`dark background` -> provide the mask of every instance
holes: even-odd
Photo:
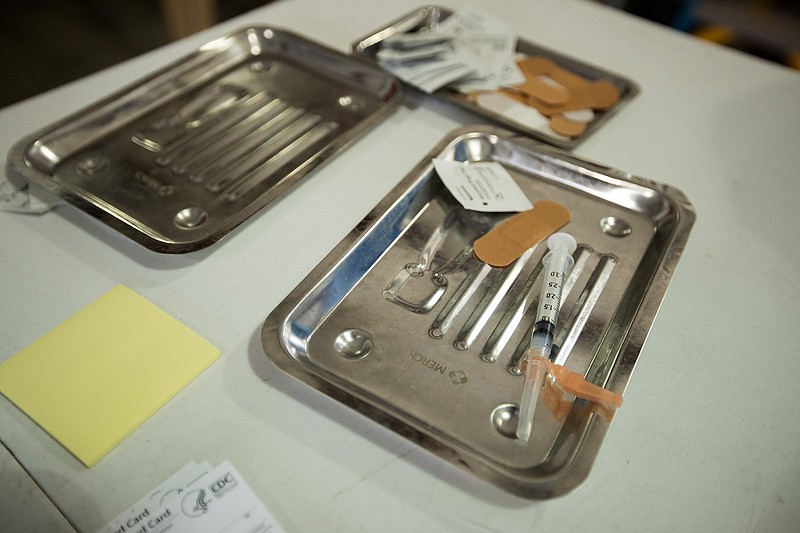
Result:
[[[3,4],[5,14],[0,19],[0,63],[5,71],[0,86],[0,108],[82,77],[165,44],[170,40],[159,0],[14,0]],[[730,46],[775,62],[800,68],[800,0],[598,0],[604,3],[726,46]],[[266,3],[270,0],[217,0],[217,21],[225,20]]]

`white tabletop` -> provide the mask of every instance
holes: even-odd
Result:
[[[699,217],[619,410],[588,480],[571,495],[539,503],[514,497],[474,477],[278,371],[263,355],[259,331],[266,316],[407,172],[449,131],[463,124],[466,116],[430,99],[411,99],[370,133],[215,246],[195,254],[176,256],[153,254],[67,205],[40,216],[0,213],[0,325],[0,360],[5,360],[119,282],[129,286],[221,348],[221,358],[91,469],[85,467],[4,398],[0,398],[0,437],[17,462],[4,451],[0,500],[1,517],[14,511],[20,530],[36,530],[44,519],[52,531],[70,530],[65,520],[40,511],[52,502],[81,531],[96,530],[190,460],[231,461],[287,531],[727,531],[796,531],[800,520],[800,364],[797,319],[800,315],[800,250],[798,243],[800,184],[794,165],[800,145],[800,74],[669,30],[586,0],[446,1],[447,8],[474,5],[509,21],[520,36],[635,79],[643,93],[573,151],[577,154],[681,189],[693,203]],[[254,22],[289,29],[342,51],[353,40],[420,6],[417,2],[286,0],[272,4],[188,38],[0,112],[0,153],[5,155],[14,141],[233,29]],[[16,484],[20,464],[32,479]]]

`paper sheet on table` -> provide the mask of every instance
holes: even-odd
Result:
[[[171,500],[185,493],[187,488],[201,478],[212,469],[209,463],[205,461],[199,464],[195,461],[191,461],[163,481],[146,495],[103,527],[96,533],[125,533],[135,531],[141,531],[148,520],[153,519],[159,515],[158,511],[162,508]]]
[[[0,211],[34,214],[42,214],[64,203],[64,202],[36,185],[29,183],[23,178],[9,171],[5,177],[0,176]]]
[[[121,284],[85,307],[0,365],[0,392],[11,401],[87,466],[93,465],[175,395],[219,356],[219,350],[153,304]]]
[[[143,498],[96,533],[268,533],[283,533],[282,528],[249,487],[241,475],[227,460],[215,468],[210,469],[192,462],[160,484],[151,494],[161,494],[162,498],[152,497]],[[194,480],[189,483],[183,482],[193,476]]]

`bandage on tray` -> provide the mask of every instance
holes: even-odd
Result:
[[[517,41],[518,66],[525,72],[528,62],[547,62],[552,66],[550,74],[526,75],[526,83],[495,91],[465,94],[449,88],[436,90],[435,95],[457,106],[471,111],[491,122],[562,148],[571,149],[596,131],[612,116],[627,104],[639,91],[638,85],[630,79],[605,69],[565,55],[519,37]],[[375,59],[387,38],[404,33],[419,33],[436,26],[454,13],[450,10],[432,6],[418,9],[352,43],[349,53]],[[547,113],[530,103],[525,97],[534,94],[549,94],[542,103],[553,107]],[[554,112],[560,106],[566,113]],[[552,77],[556,69],[558,78]],[[600,103],[595,98],[603,98]]]

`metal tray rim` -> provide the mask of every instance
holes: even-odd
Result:
[[[487,126],[465,126],[450,133],[391,191],[377,205],[266,318],[261,332],[262,346],[267,357],[282,371],[398,433],[445,459],[469,470],[498,486],[522,497],[536,499],[548,498],[566,494],[582,483],[590,471],[611,423],[595,415],[586,427],[579,446],[565,467],[550,473],[539,472],[534,476],[525,471],[500,471],[487,460],[464,448],[453,449],[452,442],[442,443],[424,422],[414,420],[404,414],[398,419],[394,413],[383,409],[376,400],[351,388],[345,390],[336,384],[337,378],[331,379],[318,369],[304,366],[288,353],[292,348],[285,345],[281,332],[294,311],[336,266],[369,232],[374,225],[430,164],[430,160],[458,137],[472,133],[500,135],[529,147],[553,153],[601,170],[625,182],[657,189],[673,201],[678,212],[678,219],[672,236],[670,253],[660,257],[657,273],[652,280],[652,284],[666,289],[684,248],[695,219],[695,211],[686,196],[678,189],[600,165],[511,132]],[[624,392],[664,295],[647,290],[632,323],[631,331],[635,338],[629,338],[607,380],[607,386],[616,392]]]

